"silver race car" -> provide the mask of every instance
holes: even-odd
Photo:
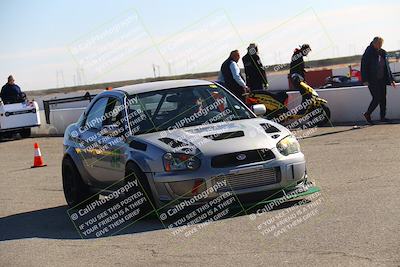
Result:
[[[64,192],[68,206],[74,206],[89,198],[93,199],[98,198],[98,192],[113,192],[116,184],[127,184],[131,181],[138,181],[141,189],[155,208],[167,206],[171,203],[180,202],[206,192],[204,200],[213,199],[226,192],[230,192],[249,201],[258,197],[264,198],[272,192],[305,184],[307,179],[305,159],[298,142],[288,129],[274,122],[258,117],[266,111],[264,105],[255,105],[249,108],[219,84],[200,80],[176,80],[147,83],[123,87],[105,91],[95,97],[77,122],[67,128],[64,138],[64,155],[62,163],[62,171]]]

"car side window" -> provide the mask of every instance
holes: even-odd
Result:
[[[105,97],[96,101],[89,111],[85,121],[85,128],[88,129],[95,129],[99,130],[102,128],[103,124],[103,116],[105,113],[107,106],[109,98]]]
[[[125,110],[124,106],[119,99],[115,98],[109,98],[109,99],[106,110],[107,117],[106,115],[106,120],[103,125],[112,125],[123,126],[124,110]]]

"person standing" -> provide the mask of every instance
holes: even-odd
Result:
[[[309,44],[304,44],[299,47],[301,48],[296,48],[293,53],[290,64],[290,75],[291,77],[294,73],[300,75],[304,80],[305,78],[305,73],[306,73],[305,69],[305,65],[303,57],[308,55],[311,51],[311,48]]]
[[[0,94],[0,96],[2,100],[5,104],[9,104],[23,102],[25,98],[25,94],[23,93],[22,92],[19,86],[15,84],[15,81],[12,75],[10,75],[7,82],[2,88]]]
[[[375,37],[365,51],[361,60],[361,77],[364,85],[367,85],[372,96],[372,99],[367,111],[363,114],[366,120],[370,125],[374,124],[371,118],[371,115],[378,105],[380,106],[380,116],[381,122],[390,122],[390,120],[386,118],[386,91],[387,93],[386,85],[392,85],[395,89],[395,83],[386,55],[386,51],[382,48],[383,42],[383,38],[379,37]]]
[[[249,87],[251,91],[258,90],[266,90],[268,87],[268,82],[266,74],[265,69],[258,54],[258,46],[252,42],[247,49],[248,51],[246,55],[242,59],[244,65],[246,77],[246,83],[248,87]]]
[[[240,58],[239,50],[233,50],[228,58],[222,63],[218,78],[218,82],[222,83],[226,88],[238,98],[244,101],[244,95],[248,90],[248,88],[242,76],[241,77],[240,69],[238,65],[238,62]]]
[[[308,55],[311,51],[311,48],[309,44],[304,44],[299,47],[295,49],[291,58],[289,78],[294,88],[299,91],[302,97],[302,103],[305,103],[307,99],[311,98],[310,97],[305,90],[301,85],[300,82],[304,81],[305,83],[305,73],[306,73],[304,60],[303,57]],[[299,110],[298,114],[300,114],[304,113],[306,109],[302,108],[303,109]]]

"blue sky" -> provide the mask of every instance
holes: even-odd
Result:
[[[213,1],[209,0],[195,1],[74,1],[41,0],[43,1],[0,0],[0,29],[3,36],[0,45],[0,79],[5,79],[10,74],[14,74],[18,83],[26,90],[53,88],[60,86],[140,78],[153,76],[153,63],[156,72],[164,75],[217,70],[231,49],[239,48],[243,55],[249,42],[256,41],[259,45],[264,65],[288,62],[292,51],[298,45],[305,42],[310,43],[313,49],[309,59],[314,59],[349,55],[362,53],[374,35],[380,35],[385,39],[384,48],[391,50],[400,49],[400,38],[398,31],[400,8],[400,1],[318,1],[314,0],[292,1]]]

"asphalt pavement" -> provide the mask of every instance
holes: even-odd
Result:
[[[398,192],[400,187],[400,124],[357,127],[345,126],[321,128],[309,133],[301,141],[302,150],[306,156],[309,176],[322,189],[319,193],[306,197],[307,201],[294,201],[268,212],[238,216],[204,225],[191,235],[177,234],[166,228],[154,217],[145,219],[111,237],[82,240],[67,214],[67,207],[63,195],[61,179],[62,138],[56,137],[49,138],[43,137],[0,141],[0,266],[100,266],[107,265],[152,266],[156,265],[225,266],[266,266],[285,265],[308,266],[312,265],[337,266],[400,266],[400,197]],[[34,141],[39,143],[47,167],[32,169]]]

